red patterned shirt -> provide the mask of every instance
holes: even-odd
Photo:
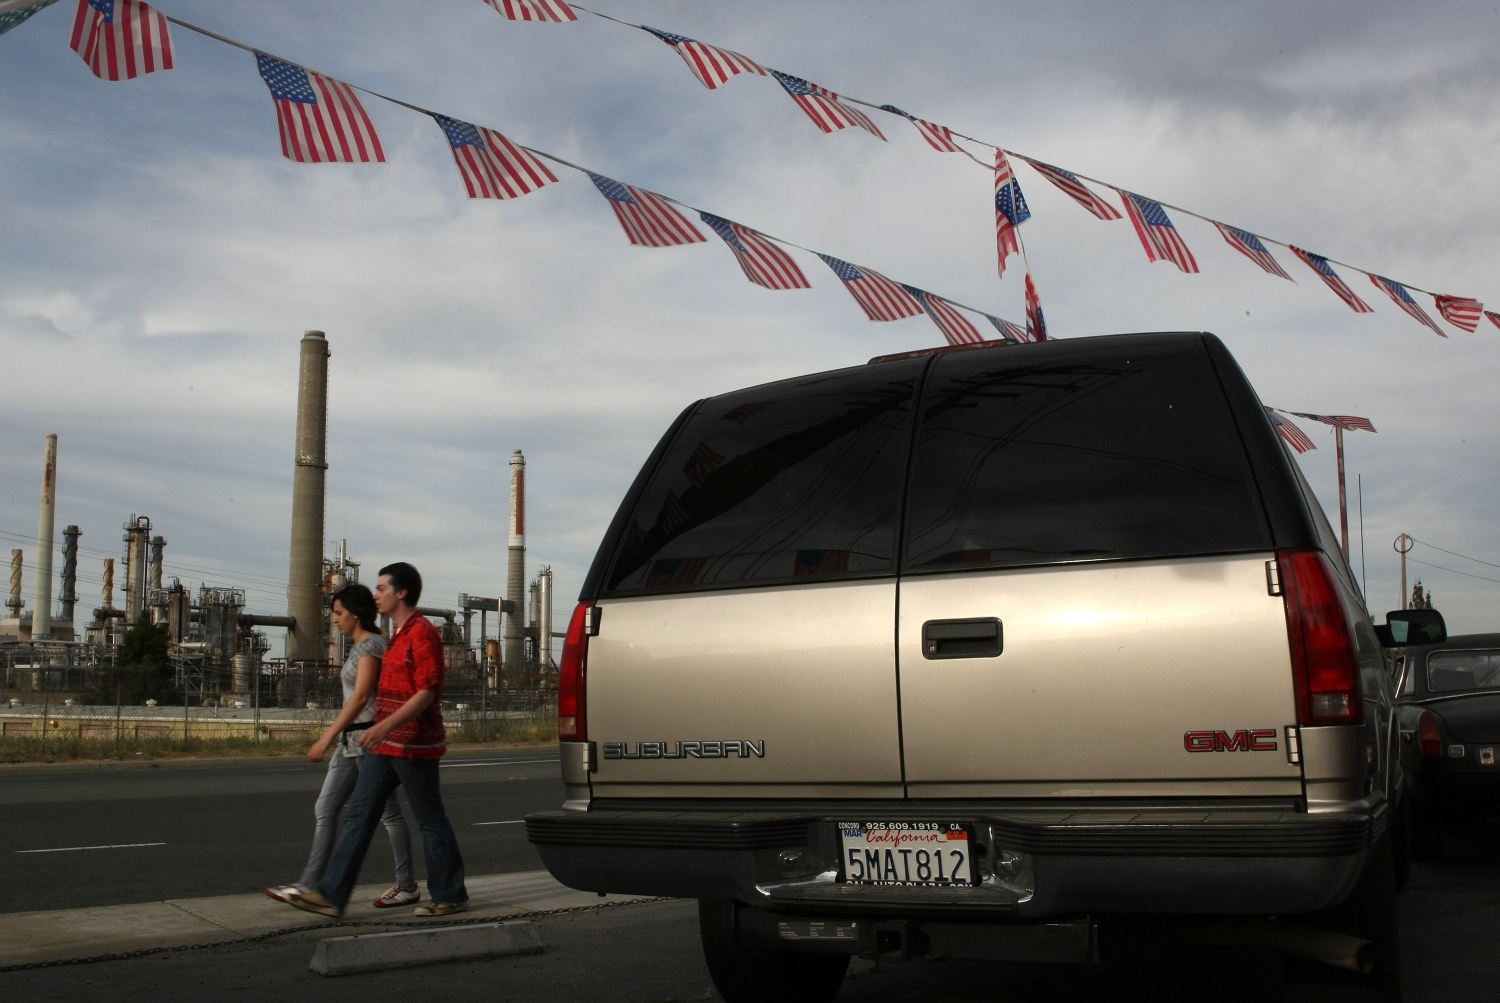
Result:
[[[439,759],[446,751],[445,731],[440,706],[441,691],[445,673],[442,645],[438,631],[424,615],[414,613],[393,636],[383,661],[376,697],[376,721],[386,719],[422,689],[433,690],[433,701],[414,718],[392,730],[372,751],[381,755],[413,759]]]

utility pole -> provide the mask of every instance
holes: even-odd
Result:
[[[1414,538],[1403,532],[1393,541],[1393,548],[1401,555],[1400,574],[1400,583],[1401,595],[1399,608],[1403,610],[1408,609],[1407,579],[1406,556],[1414,544]]]
[[[1343,428],[1339,426],[1334,426],[1335,431],[1340,519],[1340,530],[1341,544],[1346,563],[1349,559],[1348,527],[1343,434]]]

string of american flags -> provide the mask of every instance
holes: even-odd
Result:
[[[695,208],[664,195],[617,181],[545,152],[515,143],[499,132],[340,81],[158,11],[140,0],[79,0],[69,44],[100,79],[126,80],[175,66],[170,23],[253,53],[275,105],[284,156],[299,162],[385,162],[377,132],[356,90],[432,117],[445,135],[470,198],[514,199],[559,180],[543,160],[586,174],[614,211],[631,244],[648,247],[682,246],[708,239],[679,209],[690,210],[731,249],[749,282],[774,290],[809,288],[810,283],[786,248],[810,251],[826,263],[872,321],[891,321],[926,314],[952,345],[987,341],[961,309],[986,318],[1005,341],[1039,341],[1048,337],[1038,294],[1018,228],[1032,217],[1010,159],[1021,160],[1101,221],[1129,219],[1149,262],[1169,261],[1186,273],[1198,273],[1198,263],[1166,209],[1210,222],[1229,245],[1270,275],[1292,280],[1265,244],[1284,246],[1356,313],[1374,312],[1335,271],[1332,264],[1364,274],[1399,308],[1440,336],[1447,335],[1411,295],[1412,290],[1430,296],[1442,318],[1471,333],[1485,317],[1500,328],[1500,313],[1486,310],[1475,298],[1430,292],[1318,254],[1006,149],[888,105],[850,97],[722,47],[620,19],[562,0],[481,0],[511,21],[564,23],[578,20],[577,10],[652,35],[675,50],[698,81],[713,90],[741,73],[774,79],[825,135],[853,126],[885,142],[887,138],[862,107],[896,116],[912,124],[932,150],[961,153],[993,171],[998,269],[1003,278],[1008,257],[1016,253],[1025,264],[1026,324],[1019,325],[843,260]],[[1,35],[58,0],[0,0]],[[1125,215],[1089,186],[1090,182],[1115,192]],[[960,140],[991,151],[993,163],[973,155]]]

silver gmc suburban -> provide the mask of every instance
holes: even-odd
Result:
[[[728,1001],[832,1000],[852,956],[1094,963],[1157,938],[1278,949],[1293,970],[1380,999],[1400,999],[1393,897],[1405,847],[1388,662],[1334,532],[1238,364],[1214,335],[1171,332],[921,351],[712,397],[688,406],[649,457],[605,535],[568,628],[560,672],[559,723],[566,800],[560,810],[530,815],[526,830],[552,874],[575,889],[698,898],[705,956],[719,992]]]

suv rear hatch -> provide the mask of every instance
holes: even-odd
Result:
[[[1202,339],[1160,338],[1054,344],[1042,352],[955,353],[936,358],[923,394],[912,470],[898,632],[906,779],[911,796],[1255,796],[1300,794],[1300,769],[1287,759],[1284,728],[1298,719],[1283,600],[1267,574],[1275,546],[1240,435]],[[994,622],[1000,635],[987,647],[963,640]]]
[[[598,636],[589,639],[586,675],[587,735],[597,749],[591,788],[595,797],[898,797],[902,795],[897,680],[893,639],[900,508],[918,380],[928,360],[916,358],[799,378],[704,400],[680,424],[636,498],[626,502],[627,521],[610,532],[619,540],[600,580]]]

